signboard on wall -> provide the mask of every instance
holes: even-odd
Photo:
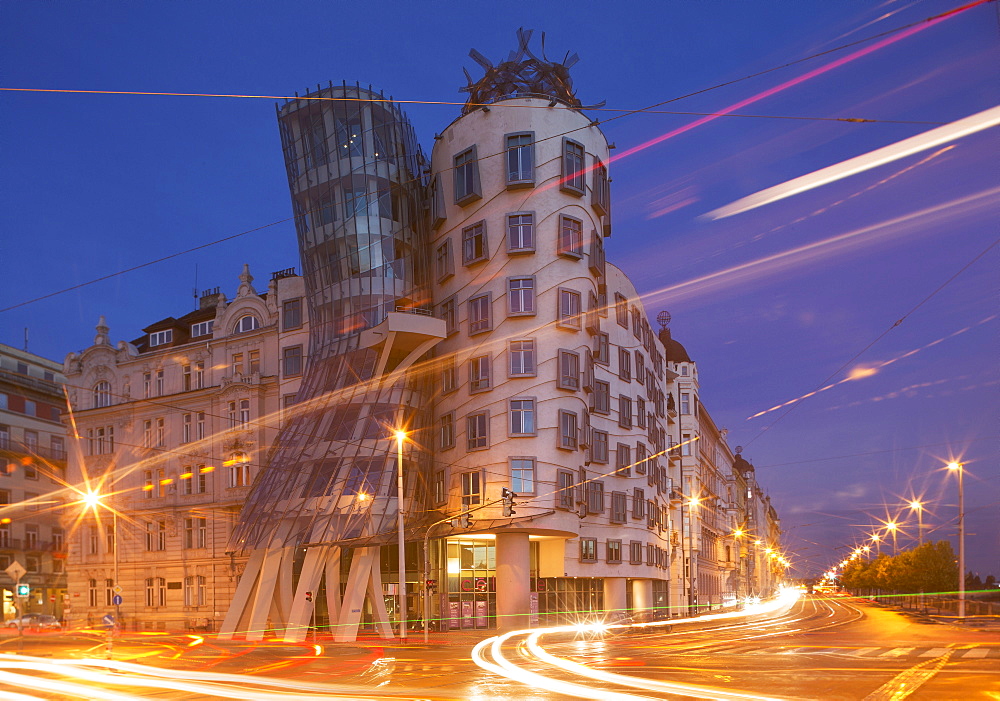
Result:
[[[534,627],[538,625],[539,621],[539,609],[538,592],[531,592],[529,596],[529,626]]]
[[[473,607],[473,601],[461,601],[462,611],[462,628],[474,628]]]
[[[487,603],[485,600],[475,601],[476,623],[476,628],[485,628],[488,626]]]
[[[450,601],[448,604],[450,620],[448,622],[449,629],[456,629],[460,628],[460,602],[456,601]]]

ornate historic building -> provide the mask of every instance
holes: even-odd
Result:
[[[79,500],[63,514],[69,549],[68,585],[72,624],[91,622],[112,610],[115,593],[123,598],[118,610],[130,629],[200,628],[217,630],[247,559],[227,548],[238,515],[282,422],[292,412],[308,353],[308,318],[303,299],[303,281],[292,269],[274,273],[265,292],[259,294],[245,265],[235,297],[230,300],[217,288],[203,292],[198,308],[177,318],[169,317],[147,326],[139,338],[112,344],[109,327],[101,317],[92,346],[67,356],[64,369],[71,406],[70,483],[101,497],[98,505],[88,509]]]
[[[61,491],[65,477],[67,454],[66,431],[60,420],[65,408],[62,369],[58,363],[24,351],[0,344],[0,580],[2,591],[4,619],[15,617],[14,582],[5,571],[16,561],[25,571],[20,583],[29,585],[30,594],[23,602],[23,611],[62,616],[66,582],[65,568],[66,546],[65,533],[60,523]]]

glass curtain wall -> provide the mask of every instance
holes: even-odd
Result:
[[[382,322],[390,311],[430,309],[424,213],[424,159],[405,113],[382,94],[356,85],[331,85],[279,106],[277,115],[292,202],[310,316],[310,346],[303,381],[294,406],[253,487],[234,532],[232,547],[244,549],[309,542],[349,541],[386,542],[395,531],[396,446],[391,430],[399,427],[419,433],[427,424],[425,386],[419,379],[382,386],[375,374],[379,351],[361,346],[361,332]],[[406,446],[405,493],[417,504],[405,507],[410,514],[423,512],[428,458],[415,442]],[[418,526],[414,517],[406,525]]]

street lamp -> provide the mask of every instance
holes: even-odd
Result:
[[[104,496],[92,489],[82,494],[81,500],[86,507],[97,511],[98,507],[103,507],[111,512],[113,521],[112,526],[112,540],[114,576],[114,588],[120,587],[119,570],[118,514],[116,509],[103,503]],[[120,625],[120,605],[117,593],[113,588],[115,612],[115,626]],[[113,650],[113,626],[108,635],[107,655],[110,660]]]
[[[694,563],[693,538],[693,508],[699,504],[702,499],[697,497],[689,497],[687,502],[688,510],[688,595],[689,615],[693,615],[695,606],[693,584],[694,586]]]
[[[964,501],[963,478],[964,473],[963,464],[958,462],[952,462],[947,465],[948,470],[957,471],[958,475],[959,542],[959,593],[958,616],[960,621],[964,621],[965,613],[965,564],[964,541]]]
[[[918,517],[918,545],[922,546],[923,542],[922,535],[923,528],[922,523],[923,504],[917,500],[911,500],[908,505],[911,510],[916,510]]]
[[[402,430],[394,430],[394,436],[396,441],[397,463],[397,517],[398,539],[399,612],[400,628],[400,638],[404,643],[407,638],[406,622],[407,614],[406,587],[405,552],[404,523],[403,496],[404,491],[403,482],[403,446],[408,434]]]
[[[893,556],[897,556],[897,533],[898,525],[895,521],[890,521],[885,524],[885,527],[892,533],[893,545]]]

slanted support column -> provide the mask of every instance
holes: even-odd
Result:
[[[604,577],[603,582],[604,605],[605,611],[605,620],[609,623],[615,623],[628,615],[627,604],[627,579],[623,577]]]
[[[634,579],[632,582],[632,594],[634,615],[637,620],[651,620],[652,616],[653,603],[652,580],[648,579]]]
[[[525,533],[498,533],[496,539],[497,609],[497,624],[500,632],[529,628],[530,598],[530,557],[529,536]]]

